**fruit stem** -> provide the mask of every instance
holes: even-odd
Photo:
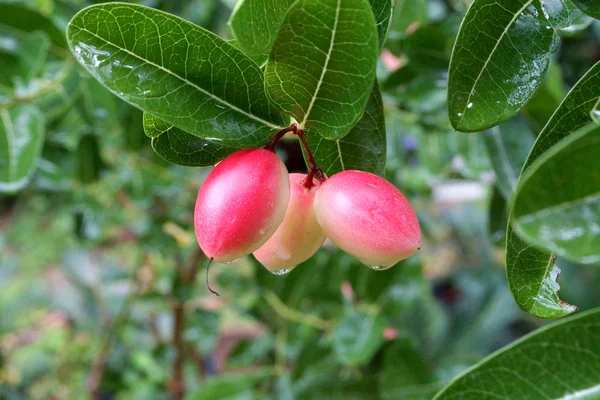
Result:
[[[307,176],[302,183],[304,187],[309,190],[314,186],[313,179],[315,176],[321,183],[325,181],[326,177],[322,170],[319,168],[309,147],[306,134],[302,129],[298,129],[297,122],[278,132],[269,143],[263,148],[265,149],[274,152],[276,145],[285,134],[291,132],[298,136],[305,153],[309,166],[309,171]]]
[[[318,166],[310,149],[308,144],[307,137],[306,133],[301,129],[297,129],[295,133],[299,138],[304,149],[309,166],[309,172],[307,177],[304,182],[304,187],[308,189],[313,188],[313,177],[316,176],[317,180],[322,183],[326,180],[325,174],[323,172]]]
[[[275,146],[284,135],[289,132],[293,132],[295,135],[297,131],[297,123],[294,123],[288,127],[278,132],[269,143],[263,148],[270,151],[275,152]]]
[[[209,268],[214,259],[215,258],[210,258],[209,262],[206,269],[206,285],[209,291],[215,295],[220,297],[220,294],[212,289],[210,286],[209,281]]]

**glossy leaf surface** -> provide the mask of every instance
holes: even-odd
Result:
[[[556,30],[567,26],[581,14],[570,3],[557,0],[542,1],[530,0],[480,0],[474,2],[467,13],[462,25],[454,48],[449,71],[449,88],[448,97],[450,121],[455,129],[467,132],[480,131],[496,125],[510,118],[520,110],[538,89],[548,68],[549,58],[560,42]]]
[[[521,181],[513,203],[512,221],[515,231],[524,239],[540,248],[546,248],[563,257],[582,263],[595,263],[600,261],[600,171],[596,166],[600,152],[600,128],[595,124],[591,124],[574,134],[570,135],[539,157],[525,173]]]
[[[71,21],[68,28],[69,44],[78,61],[98,80],[115,94],[131,104],[156,117],[195,135],[220,141],[225,144],[246,147],[258,146],[268,141],[282,121],[269,104],[264,91],[262,73],[256,64],[239,50],[212,33],[175,16],[142,6],[115,3],[91,6],[78,13]]]
[[[167,161],[180,165],[189,166],[209,166],[215,164],[236,150],[235,148],[222,146],[214,142],[209,141],[190,134],[148,114],[144,114],[143,122],[146,135],[152,138],[152,147],[157,154]]]
[[[266,89],[272,101],[287,115],[294,118],[309,134],[313,132],[329,139],[336,139],[345,136],[361,117],[374,81],[376,62],[378,54],[378,37],[372,10],[367,0],[301,0],[294,3],[288,12],[273,46],[265,71]]]
[[[559,285],[556,281],[561,270],[555,265],[555,255],[538,249],[526,243],[516,235],[509,223],[507,229],[507,240],[506,263],[508,283],[517,304],[524,310],[542,318],[554,318],[566,315],[573,312],[577,308],[560,300],[558,296]],[[590,113],[594,108],[600,93],[600,63],[594,66],[572,89],[555,112],[536,140],[524,167],[524,170],[546,151],[555,144],[578,129],[588,124],[592,121]]]
[[[374,14],[378,33],[379,43],[380,48],[383,48],[386,38],[391,22],[393,7],[393,0],[369,0]]]
[[[575,5],[581,9],[584,13],[597,19],[600,19],[600,3],[596,0],[572,0]]]
[[[0,108],[0,192],[12,192],[20,189],[27,184],[36,168],[40,155],[44,138],[44,118],[37,108],[29,105],[23,105],[11,108]]]
[[[344,138],[333,140],[329,140],[315,134],[309,135],[308,142],[318,165],[329,176],[344,170],[359,170],[371,172],[382,176],[385,170],[386,156],[386,137],[385,120],[381,95],[379,89],[376,85],[371,93],[364,113],[361,119]]]
[[[240,45],[241,49],[249,55],[256,56],[258,61],[263,62],[267,59],[276,36],[286,13],[294,0],[239,0],[230,18],[229,23],[234,34]]]
[[[542,328],[505,347],[489,356],[462,374],[436,395],[434,399],[438,400],[455,399],[473,400],[502,399],[596,399],[600,394],[600,371],[597,367],[600,356],[600,345],[597,339],[600,334],[600,309],[589,311]]]

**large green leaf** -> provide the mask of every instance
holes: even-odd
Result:
[[[496,125],[512,117],[525,105],[541,84],[547,69],[550,55],[555,51],[559,43],[559,38],[556,30],[569,25],[571,21],[580,15],[569,2],[558,0],[549,0],[542,2],[538,0],[476,0],[472,5],[466,15],[462,25],[454,48],[449,70],[449,86],[448,97],[450,121],[457,130],[469,132],[483,130]]]
[[[572,0],[575,5],[588,15],[593,17],[600,20],[600,3],[596,0]]]
[[[464,400],[511,399],[554,399],[559,400],[574,399],[597,399],[600,394],[600,371],[597,367],[600,356],[600,309],[595,309],[541,328],[491,355],[463,373],[435,396],[435,400],[442,400],[459,398]]]
[[[374,355],[383,342],[383,330],[385,326],[385,322],[380,316],[369,314],[359,311],[352,311],[341,320],[335,331],[333,342],[333,347],[336,354],[342,363],[355,366],[365,363]]]
[[[264,62],[267,58],[285,15],[288,9],[295,0],[239,0],[229,20],[229,24],[242,50],[248,54],[257,57],[257,61]]]
[[[226,147],[211,141],[206,140],[190,134],[148,114],[144,114],[143,120],[145,134],[152,138],[152,147],[157,154],[167,161],[177,164],[187,166],[209,166],[217,163],[237,149]]]
[[[497,184],[503,195],[507,199],[511,196],[517,184],[521,170],[534,143],[534,138],[525,121],[520,118],[514,118],[496,127],[492,128],[484,134],[485,142],[496,177]]]
[[[308,134],[318,134],[329,139],[337,139],[346,135],[362,116],[375,76],[375,70],[378,53],[378,38],[373,13],[367,0],[299,0],[293,4],[286,15],[266,65],[265,76],[267,92],[272,100],[286,114],[298,121],[301,128],[306,129]]]
[[[344,170],[359,170],[371,172],[380,175],[384,174],[386,159],[386,138],[385,119],[381,94],[376,84],[372,91],[361,119],[344,138],[333,140],[329,140],[314,134],[308,136],[308,142],[317,163],[322,170],[329,176]]]
[[[512,222],[514,230],[526,241],[540,248],[548,249],[560,256],[582,263],[594,263],[600,261],[600,171],[597,166],[600,152],[600,128],[594,123],[567,137],[540,156],[524,174],[519,184],[512,207]]]
[[[0,192],[9,192],[19,190],[27,184],[36,168],[43,144],[44,134],[44,118],[38,109],[30,105],[22,105],[10,108],[0,108]]]
[[[70,22],[67,31],[69,44],[78,61],[98,80],[119,97],[148,113],[197,136],[221,141],[225,144],[242,147],[254,147],[267,143],[283,122],[281,117],[273,111],[265,95],[262,73],[256,64],[239,50],[212,33],[175,16],[141,6],[116,3],[91,6],[78,13]]]
[[[516,302],[522,309],[540,317],[551,318],[563,316],[573,312],[577,308],[560,300],[557,294],[559,287],[556,281],[561,270],[555,265],[555,256],[526,243],[516,235],[509,222],[507,229],[507,240],[506,263],[508,283]],[[600,93],[600,63],[597,63],[573,88],[568,94],[538,137],[525,164],[524,170],[546,151],[555,144],[576,130],[588,124],[592,121],[590,113],[594,108]]]
[[[36,11],[17,4],[10,4],[2,3],[0,15],[0,26],[10,31],[20,35],[31,32],[38,31],[42,31],[48,34],[51,41],[55,46],[66,49],[67,45],[64,33],[51,21]]]

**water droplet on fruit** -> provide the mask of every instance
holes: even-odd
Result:
[[[369,268],[376,271],[379,271],[387,269],[387,267],[385,266],[372,265],[368,265]]]
[[[231,264],[236,262],[240,260],[240,258],[230,261],[225,262],[225,264]]]
[[[284,275],[290,272],[292,270],[290,269],[279,269],[281,270],[271,271],[274,275],[278,275],[279,276]]]
[[[596,123],[600,124],[600,109],[593,109],[591,113],[591,117]]]

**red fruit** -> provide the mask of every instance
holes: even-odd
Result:
[[[239,150],[220,162],[208,176],[200,190],[196,201],[194,219],[196,237],[201,248],[207,256],[219,262],[232,262],[256,250],[270,238],[284,218],[289,198],[289,181],[287,169],[281,160],[273,152],[263,149]]]
[[[413,208],[399,190],[386,180],[376,175],[360,171],[344,171],[333,176],[326,181],[317,192],[315,199],[315,208],[318,221],[326,235],[340,248],[374,269],[385,269],[412,255],[419,249],[421,240],[420,226]]]
[[[313,206],[314,197],[320,185],[319,181],[313,180],[313,187],[307,190],[303,185],[303,181],[307,177],[305,174],[293,173],[289,175],[290,181],[290,197],[286,213],[283,221],[272,237],[261,247],[253,253],[257,260],[270,271],[277,274],[285,274],[299,264],[305,261],[317,252],[325,240],[325,235],[318,224]]]

